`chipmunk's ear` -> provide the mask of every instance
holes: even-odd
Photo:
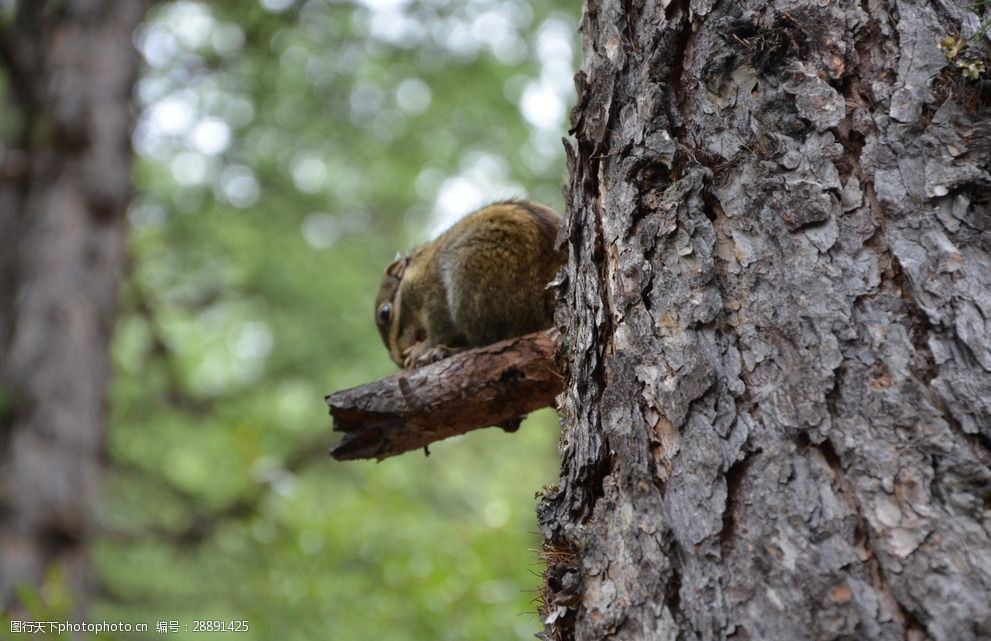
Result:
[[[386,269],[386,275],[399,279],[401,279],[410,261],[410,257],[398,254],[394,260]]]

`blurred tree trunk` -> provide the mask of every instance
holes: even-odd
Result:
[[[547,491],[539,509],[547,563],[544,614],[548,639],[734,639],[739,640],[868,639],[965,641],[991,638],[991,120],[989,80],[968,81],[936,46],[947,34],[973,35],[978,19],[960,3],[892,1],[826,3],[590,0],[583,23],[586,62],[579,76],[566,235],[570,253],[559,320],[567,385],[560,399],[564,425],[560,485]],[[987,41],[977,39],[965,50],[987,57]]]
[[[83,599],[86,591],[86,552],[104,453],[110,339],[125,230],[125,212],[130,190],[130,96],[139,58],[131,38],[148,4],[147,0],[20,0],[13,20],[0,30],[0,58],[8,102],[4,120],[13,119],[17,134],[0,148],[0,480],[0,611],[12,606],[12,590],[20,583],[37,586],[49,569],[58,568]]]

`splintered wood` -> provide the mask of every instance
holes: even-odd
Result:
[[[372,458],[380,460],[409,451],[421,449],[436,441],[487,426],[500,426],[512,432],[527,413],[551,405],[562,388],[562,379],[554,360],[555,343],[558,335],[553,329],[508,340],[460,353],[432,364],[329,395],[326,400],[334,421],[334,430],[344,433],[343,439],[330,451],[336,460]]]

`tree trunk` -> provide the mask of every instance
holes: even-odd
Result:
[[[564,423],[560,485],[547,491],[539,509],[547,561],[544,615],[547,639],[719,639],[783,641],[810,639],[978,640],[991,638],[991,337],[991,91],[989,79],[969,80],[936,45],[945,35],[973,35],[979,21],[961,3],[872,0],[835,3],[589,0],[583,24],[586,63],[578,75],[566,240],[571,250],[559,313],[565,390],[559,399]],[[987,55],[987,42],[978,38],[960,55]]]
[[[0,146],[0,465],[0,611],[12,606],[13,589],[22,582],[37,586],[49,569],[57,566],[81,598],[86,594],[86,547],[103,458],[109,366],[108,349],[122,258],[126,208],[130,189],[130,95],[138,60],[131,37],[148,4],[145,0],[18,1],[14,21],[0,32],[0,57],[10,105],[4,119],[14,117],[19,135]]]

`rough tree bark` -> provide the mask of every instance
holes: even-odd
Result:
[[[989,82],[964,79],[936,45],[946,35],[972,36],[979,20],[961,2],[885,0],[842,2],[671,0],[589,0],[582,24],[586,61],[578,76],[566,237],[571,252],[559,311],[565,391],[559,398],[563,419],[561,483],[547,491],[539,509],[547,561],[544,615],[548,639],[893,639],[963,641],[991,638],[991,115]],[[987,58],[986,40],[967,46]]]
[[[125,227],[124,214],[130,191],[130,95],[138,61],[131,37],[146,8],[148,0],[18,1],[14,21],[0,29],[0,62],[9,100],[5,119],[14,117],[18,135],[0,146],[0,478],[0,612],[12,606],[13,588],[21,582],[37,586],[48,568],[59,566],[81,599],[86,589],[86,550],[103,456],[109,343]]]

